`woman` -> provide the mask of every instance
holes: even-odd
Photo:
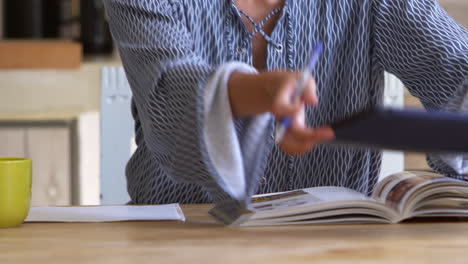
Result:
[[[420,99],[427,109],[442,109],[448,106],[459,108],[467,91],[460,91],[463,80],[468,74],[468,33],[445,13],[434,0],[192,0],[106,0],[106,6],[113,35],[117,43],[133,94],[133,113],[135,120],[138,149],[127,165],[128,190],[133,203],[203,203],[232,198],[246,202],[252,194],[281,191],[323,185],[345,186],[369,194],[377,179],[381,163],[380,151],[357,149],[319,144],[333,139],[333,131],[326,125],[370,106],[382,104],[384,70],[390,72],[401,79],[411,92]],[[298,102],[289,102],[296,85],[297,71],[303,67],[314,44],[320,41],[324,42],[324,52],[302,97]],[[285,116],[294,116],[294,123],[279,144],[274,143],[274,120]],[[441,158],[433,156],[431,164],[442,173],[458,176],[457,171],[443,163]]]

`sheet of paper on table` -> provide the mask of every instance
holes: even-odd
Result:
[[[92,206],[70,207],[32,207],[25,222],[103,222],[126,221],[140,221],[163,220],[176,220],[185,221],[185,217],[179,205],[177,204],[168,204],[166,205],[130,206]]]

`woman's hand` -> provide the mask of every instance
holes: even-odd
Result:
[[[305,117],[305,105],[317,105],[318,99],[315,90],[315,82],[311,77],[307,83],[303,94],[299,100],[293,102],[292,99],[299,77],[299,73],[294,73],[282,71],[277,72],[266,72],[255,75],[251,74],[233,73],[230,78],[228,85],[231,106],[234,116],[237,118],[247,117],[267,112],[271,112],[275,116],[277,120],[289,116],[293,118],[292,125],[286,132],[280,143],[280,147],[286,152],[290,154],[301,154],[306,152],[318,144],[333,139],[334,133],[330,127],[325,127],[312,129],[306,126]]]

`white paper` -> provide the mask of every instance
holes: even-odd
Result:
[[[179,205],[177,204],[168,204],[166,205],[130,206],[94,206],[72,207],[32,207],[30,210],[25,222],[104,222],[127,221],[168,220],[178,220],[185,221],[185,217]]]

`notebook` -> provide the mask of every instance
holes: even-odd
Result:
[[[143,221],[166,220],[177,220],[184,221],[185,217],[179,205],[177,204],[169,204],[165,205],[126,206],[88,206],[54,207],[32,207],[30,210],[25,222],[104,222],[127,221]]]

